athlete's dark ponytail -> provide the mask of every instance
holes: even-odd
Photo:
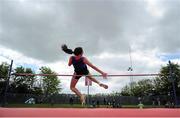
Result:
[[[68,54],[73,54],[77,56],[78,56],[78,55],[83,53],[83,51],[82,47],[76,47],[74,50],[73,52],[73,50],[68,48],[66,44],[63,44],[61,47],[64,52]]]
[[[65,44],[64,43],[61,47],[64,52],[68,54],[72,54],[75,53],[71,50],[73,49],[68,49],[67,45]]]

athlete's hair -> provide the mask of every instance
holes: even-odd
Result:
[[[73,50],[68,48],[66,44],[63,44],[61,47],[64,52],[68,54],[73,54],[77,56],[78,55],[83,53],[83,51],[82,47],[76,47],[74,50],[73,52]]]

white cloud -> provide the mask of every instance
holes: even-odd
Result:
[[[35,67],[39,67],[43,65],[43,62],[30,57],[28,57],[19,52],[15,51],[11,49],[9,49],[3,46],[0,46],[0,58],[3,60],[0,60],[1,63],[4,62],[10,63],[11,60],[15,61],[14,62],[14,67],[23,65],[24,67],[24,64],[34,65]]]
[[[157,0],[146,0],[146,1],[148,5],[147,4],[147,9],[153,16],[158,17],[162,17],[164,13],[164,11],[163,7],[160,6],[160,4],[157,4],[160,2]]]

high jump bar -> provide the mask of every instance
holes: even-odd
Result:
[[[88,76],[90,75],[79,75],[65,74],[38,74],[24,73],[14,73],[11,75],[20,76]],[[119,77],[134,76],[158,76],[161,74],[157,74],[153,73],[154,74],[110,74],[106,76],[109,77]],[[90,76],[98,77],[104,77],[101,75],[92,75]]]

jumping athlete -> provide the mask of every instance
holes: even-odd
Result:
[[[82,47],[78,47],[74,49],[74,52],[71,48],[70,50],[65,44],[61,46],[62,50],[66,53],[69,54],[74,54],[74,56],[71,56],[69,59],[68,65],[70,66],[73,65],[74,69],[74,73],[71,80],[70,88],[74,93],[80,97],[81,104],[84,105],[85,103],[85,95],[81,94],[81,92],[75,87],[79,79],[84,75],[94,82],[98,84],[99,86],[104,88],[107,89],[108,87],[108,85],[101,83],[94,78],[90,73],[87,67],[87,65],[89,66],[101,74],[102,74],[103,78],[106,78],[107,77],[107,73],[106,73],[99,69],[91,63],[90,63],[86,57],[83,57],[83,51]]]

